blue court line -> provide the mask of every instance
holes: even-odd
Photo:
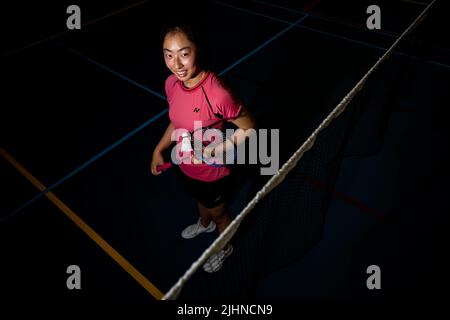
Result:
[[[353,39],[343,36],[313,28],[302,25],[296,25],[296,27],[317,33],[325,35],[350,42],[373,48],[379,50],[386,51],[389,49],[383,47],[371,44],[366,42]],[[211,2],[224,6],[232,8],[236,10],[248,13],[256,16],[260,16],[271,20],[287,24],[291,24],[292,22],[282,19],[263,14],[246,9],[241,8],[236,6],[224,3],[214,0],[208,0]],[[450,69],[450,65],[449,65],[432,60],[427,60],[416,56],[410,55],[399,51],[395,51],[392,53],[403,56],[416,58],[430,64],[445,68]]]
[[[257,52],[266,46],[285,33],[291,29],[304,20],[309,16],[307,13],[306,15],[294,22],[289,22],[290,26],[286,28],[279,33],[274,36],[256,48],[228,67],[220,73],[219,72],[219,76],[223,75],[224,74],[238,65],[244,61],[249,57]]]
[[[43,191],[27,201],[4,217],[0,218],[0,223],[5,221],[40,198],[45,194],[49,192],[82,170],[125,141],[168,112],[167,108],[144,123],[140,126],[129,133],[116,142],[99,153],[71,172],[53,184]],[[283,34],[305,19],[309,15],[307,15],[294,22],[264,43],[220,72],[219,75],[223,75],[227,72],[253,55]],[[158,94],[156,95],[165,99],[165,97],[151,90],[132,80],[105,66],[100,64],[84,55],[77,52],[72,49],[66,48],[68,49],[98,66],[144,89],[149,92]]]
[[[310,12],[310,16],[317,19],[337,24],[339,24],[356,29],[364,31],[369,31],[366,28],[357,26],[350,23],[346,23],[346,22],[338,18],[322,15],[311,13]],[[305,14],[305,11],[297,10],[275,4],[260,0],[251,0],[252,2],[271,7],[291,12],[298,14]],[[386,31],[380,30],[369,30],[374,33],[392,38],[398,38],[399,35],[395,35],[394,32],[387,30]],[[450,51],[450,49],[443,47],[439,46],[435,46],[435,48],[445,51]],[[405,41],[416,42],[418,40],[412,37],[409,39],[405,37]]]
[[[8,52],[2,53],[0,55],[0,60],[14,54],[27,49],[46,42],[57,38],[64,35],[69,34],[73,30],[66,30],[61,32],[54,34],[48,37],[34,42],[19,48],[14,49]],[[143,0],[143,1],[136,3],[115,11],[109,13],[89,21],[82,23],[81,28],[83,28],[89,25],[110,17],[114,16],[127,10],[141,5],[149,1],[147,0]]]
[[[313,18],[329,22],[334,23],[340,24],[349,27],[354,28],[359,30],[368,31],[367,29],[363,29],[355,26],[351,24],[340,21],[339,20],[341,19],[334,18],[312,13],[309,15]],[[305,14],[305,12],[303,11],[290,8],[260,0],[251,0],[252,2],[263,5],[283,10],[297,14]],[[390,37],[396,37],[396,36],[382,30],[371,30],[371,33],[372,32]]]
[[[145,122],[139,126],[99,153],[81,165],[61,179],[56,182],[40,193],[33,197],[17,208],[4,217],[0,218],[0,222],[5,221],[41,197],[45,194],[51,191],[55,188],[81,171],[100,158],[107,153],[121,144],[140,131],[158,119],[162,116],[167,113],[168,109],[165,109]]]
[[[78,56],[99,67],[107,71],[128,82],[142,89],[147,92],[152,94],[157,97],[163,100],[167,100],[165,96],[139,83],[129,78],[110,68],[96,61],[77,51],[59,42],[54,42],[57,44],[67,50]]]

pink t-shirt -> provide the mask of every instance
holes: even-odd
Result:
[[[208,126],[215,123],[214,128],[223,129],[225,121],[230,121],[237,118],[243,105],[239,101],[235,100],[227,88],[226,89],[218,78],[213,72],[207,72],[201,81],[191,88],[185,87],[183,83],[177,79],[175,75],[170,75],[166,80],[165,85],[165,89],[169,106],[169,117],[175,129],[185,129],[191,132],[194,130],[194,121],[202,121],[202,126]],[[224,177],[230,173],[230,169],[225,166],[212,166],[205,163],[197,164],[181,163],[180,168],[186,175],[194,179],[208,182],[217,180]],[[213,113],[218,113],[223,116],[224,121],[219,121],[219,118]],[[212,111],[208,104],[207,97],[211,105]]]

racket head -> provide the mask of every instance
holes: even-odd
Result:
[[[197,159],[201,160],[205,163],[212,166],[217,167],[222,167],[226,165],[222,158],[221,162],[217,163],[211,159],[204,157],[204,151],[205,147],[210,146],[214,147],[226,141],[226,133],[219,129],[210,126],[206,127],[201,127],[194,130],[191,134],[191,146],[194,153]]]

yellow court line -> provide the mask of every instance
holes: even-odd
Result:
[[[56,206],[85,233],[128,273],[157,300],[160,300],[164,294],[157,288],[119,253],[110,245],[75,213],[56,196],[52,192],[48,192],[44,195]],[[0,146],[0,154],[41,192],[47,188],[19,163],[13,158],[3,149]]]
[[[61,36],[75,31],[73,30],[66,30],[61,32],[54,34],[48,37],[34,42],[24,46],[2,54],[0,55],[0,59],[6,58],[6,57],[21,51],[51,40],[55,39]],[[127,10],[141,5],[149,1],[148,0],[144,0],[115,11],[81,24],[81,28],[97,22],[115,15],[123,12]]]

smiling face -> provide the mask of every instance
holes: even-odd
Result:
[[[201,70],[196,62],[197,49],[194,43],[189,40],[185,33],[181,32],[170,32],[165,36],[163,44],[163,51],[165,63],[166,65],[173,74],[188,87],[194,86],[201,78],[204,72]]]

